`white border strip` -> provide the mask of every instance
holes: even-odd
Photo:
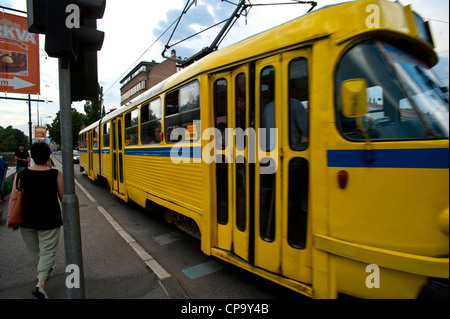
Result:
[[[105,218],[134,251],[142,260],[157,276],[161,280],[167,279],[171,276],[145,249],[127,232],[123,228],[95,199],[79,182],[75,180],[75,183],[81,190],[97,208],[100,212]]]

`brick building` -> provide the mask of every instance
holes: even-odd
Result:
[[[177,67],[176,62],[167,59],[160,63],[153,61],[150,62],[142,61],[120,81],[121,87],[121,105],[124,105],[140,94],[154,86],[177,72]],[[175,57],[176,52],[172,50],[172,56]]]

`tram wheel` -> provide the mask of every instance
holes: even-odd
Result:
[[[175,219],[176,213],[173,211],[169,209],[166,209],[164,212],[164,216],[165,220],[169,223],[173,223]]]

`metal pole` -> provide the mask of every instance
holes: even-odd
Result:
[[[32,143],[32,128],[31,111],[31,96],[29,93],[28,97],[29,111],[29,123],[28,121],[29,127],[29,148],[31,147]]]
[[[80,222],[78,199],[75,193],[73,156],[72,125],[71,98],[70,69],[70,63],[67,59],[59,58],[59,77],[60,99],[60,117],[61,133],[64,195],[62,201],[62,207],[64,226],[64,237],[66,266],[71,265],[71,269],[77,269],[79,272],[79,276],[74,276],[75,279],[79,279],[79,283],[74,283],[73,287],[69,287],[66,279],[66,284],[68,291],[68,299],[85,299],[84,280],[84,275],[82,257]]]

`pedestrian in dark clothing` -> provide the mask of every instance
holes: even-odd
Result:
[[[48,299],[45,289],[45,285],[49,275],[55,263],[55,256],[59,240],[60,228],[63,224],[62,221],[60,205],[58,198],[62,201],[63,193],[63,180],[62,173],[56,169],[47,167],[47,163],[51,152],[47,143],[35,143],[30,147],[31,155],[35,164],[28,168],[24,168],[19,179],[18,188],[23,190],[23,197],[22,222],[20,226],[21,235],[33,263],[37,270],[38,283],[32,290],[32,294],[39,299]],[[17,185],[15,180],[13,185]],[[13,191],[17,191],[14,186]]]
[[[28,152],[25,148],[24,144],[20,143],[14,155],[17,162],[16,167],[16,172],[18,172],[21,168],[28,167],[28,166],[30,162],[30,156]]]

